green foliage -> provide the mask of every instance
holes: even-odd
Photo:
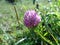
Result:
[[[18,19],[16,17],[16,13],[14,9],[14,6],[9,3],[5,2],[7,1],[1,0],[0,3],[0,45],[60,45],[60,0],[56,1],[54,0],[50,2],[46,1],[41,0],[43,1],[39,2],[41,1],[39,0],[38,5],[39,3],[39,9],[36,9],[36,3],[34,6],[32,0],[20,0],[17,1],[15,6],[16,8]],[[28,9],[33,9],[37,11],[37,12],[41,17],[41,21],[38,26],[35,27],[31,29],[28,29],[24,24],[23,20],[24,16],[24,12],[27,10],[30,10]],[[19,20],[19,25],[18,23]],[[22,3],[20,2],[22,1]]]

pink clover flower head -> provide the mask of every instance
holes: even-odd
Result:
[[[24,22],[25,26],[27,26],[29,28],[37,26],[41,20],[41,18],[37,13],[35,10],[29,10],[25,12],[24,17]]]

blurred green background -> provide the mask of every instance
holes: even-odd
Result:
[[[36,4],[33,4],[33,0],[15,0],[15,5],[12,4],[5,0],[0,0],[0,45],[60,45],[60,0],[38,0],[34,3]],[[34,29],[36,34],[35,33],[32,37],[30,34],[32,33],[30,33],[28,28],[24,25],[23,18],[24,20],[24,13],[28,10],[32,10],[30,9],[35,10],[36,10],[36,12],[40,15],[42,20],[38,26]],[[15,6],[18,16],[19,19],[17,19],[16,13],[14,7]],[[36,8],[37,2],[39,6],[39,9]],[[37,37],[34,37],[35,34]],[[33,36],[34,39],[32,39]]]

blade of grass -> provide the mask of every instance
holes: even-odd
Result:
[[[46,23],[46,28],[48,31],[55,41],[57,45],[59,45],[58,40],[57,41],[56,37],[54,37],[52,30],[51,32],[51,27],[50,29]],[[49,29],[50,30],[48,30],[48,29]]]
[[[53,42],[49,40],[45,37],[39,32],[35,31],[37,35],[38,34],[42,39],[45,39],[43,40],[52,45],[55,45],[52,43]]]
[[[15,43],[15,45],[17,45],[25,40],[27,38],[22,38],[22,39]]]
[[[19,25],[20,25],[18,14],[16,9],[15,4],[14,6],[13,4],[16,15],[16,18]]]

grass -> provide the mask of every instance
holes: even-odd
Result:
[[[15,45],[16,42],[19,43],[18,45],[22,44],[20,45],[34,45],[32,44],[37,45],[34,41],[35,41],[36,38],[37,37],[34,37],[35,39],[32,39],[32,37],[30,35],[29,29],[26,27],[25,26],[23,22],[24,15],[25,11],[32,9],[36,10],[35,9],[36,7],[37,6],[32,4],[32,0],[22,0],[22,2],[17,1],[15,6],[17,11],[20,23],[21,24],[18,24],[18,20],[16,18],[16,14],[14,8],[14,6],[13,5],[9,3],[4,0],[1,0],[0,3],[0,31],[1,29],[0,34],[1,34],[0,37],[0,45]],[[36,12],[41,12],[40,17],[41,15],[42,20],[40,24],[38,25],[36,29],[34,29],[37,35],[38,41],[36,41],[40,43],[38,43],[39,45],[42,41],[43,45],[47,45],[45,44],[50,45],[48,44],[53,45],[59,45],[60,43],[59,37],[60,39],[59,35],[60,37],[60,30],[59,32],[60,28],[60,21],[57,21],[59,19],[60,20],[60,16],[59,5],[58,4],[53,2],[52,4],[48,3],[47,0],[45,1],[41,1],[40,3],[40,0],[39,1],[39,10]],[[26,40],[20,43],[18,42],[21,41],[22,37],[23,39],[25,37],[29,37],[30,39],[27,38]],[[47,25],[50,24],[52,25],[52,28]],[[42,25],[44,22],[45,25],[44,26]],[[47,22],[45,21],[48,20]],[[47,18],[49,19],[46,19]]]

